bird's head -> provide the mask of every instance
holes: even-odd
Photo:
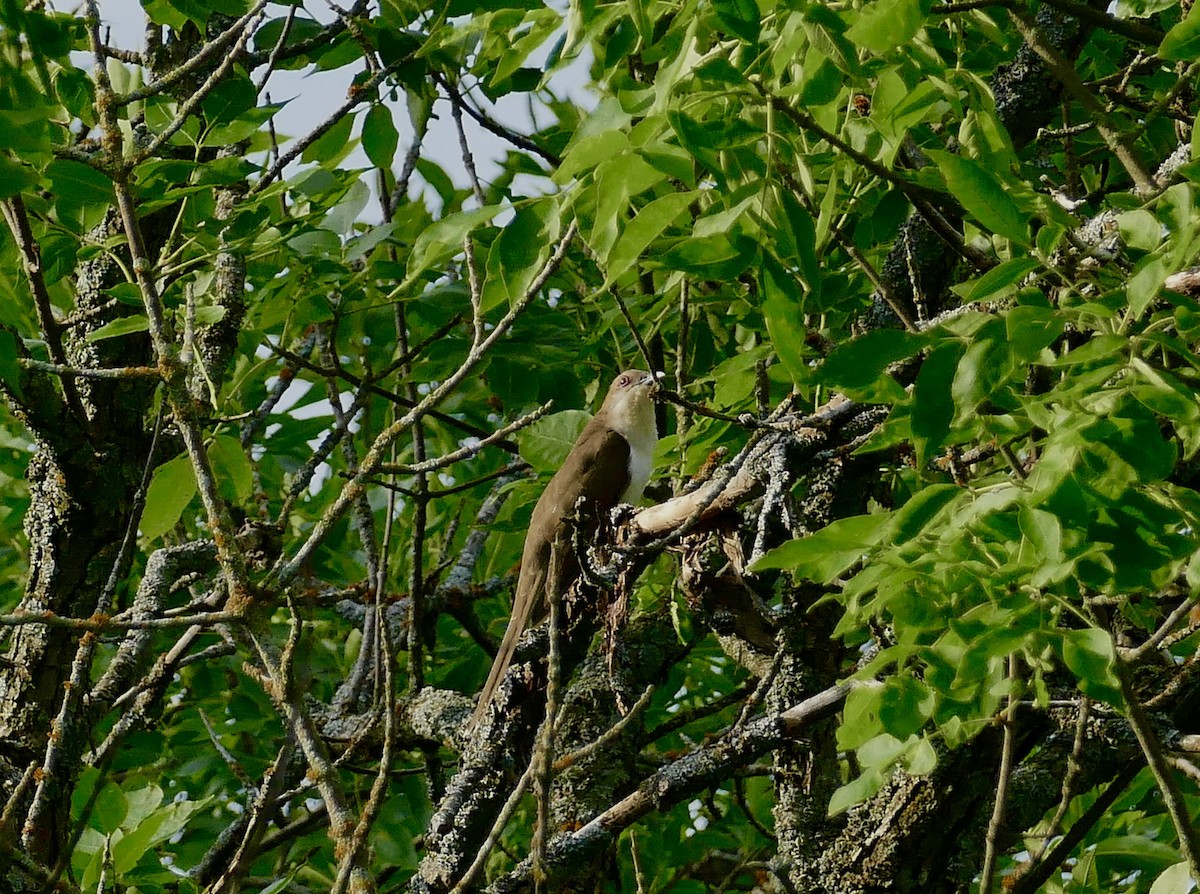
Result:
[[[626,370],[617,375],[611,385],[605,398],[602,410],[610,418],[615,429],[623,431],[648,426],[653,433],[653,399],[660,389],[658,375],[640,370]]]

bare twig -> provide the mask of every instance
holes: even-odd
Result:
[[[611,286],[609,290],[621,313],[638,347],[640,354],[646,365],[646,370],[652,373],[657,372],[653,368],[654,364],[646,344],[628,308],[619,291],[615,286]]]
[[[1192,878],[1200,878],[1200,835],[1192,822],[1181,792],[1163,753],[1162,745],[1152,727],[1139,700],[1128,679],[1128,671],[1119,655],[1116,661],[1116,670],[1125,703],[1127,719],[1138,741],[1176,830],[1181,852],[1188,863]]]
[[[156,367],[137,366],[123,367],[97,368],[76,367],[47,362],[29,358],[18,358],[18,364],[27,369],[59,376],[65,379],[83,378],[90,379],[118,379],[161,378],[161,371]]]
[[[1107,787],[1073,824],[1043,860],[1021,875],[1007,890],[1007,894],[1035,894],[1059,869],[1092,828],[1104,817],[1141,769],[1139,763],[1131,762],[1122,768]]]
[[[487,836],[467,870],[449,894],[463,894],[471,888],[482,870],[487,858],[495,846],[516,809],[528,786],[533,773],[532,763],[521,776],[496,818]]]
[[[253,30],[264,14],[261,10],[265,7],[267,0],[259,0],[256,5],[257,15],[247,20],[228,54],[197,89],[190,94],[180,105],[173,119],[146,146],[137,153],[133,162],[135,164],[157,155],[162,148],[184,125],[216,87],[225,80],[242,53],[253,34]]]
[[[643,692],[630,709],[598,737],[575,750],[556,759],[552,768],[558,772],[587,758],[606,747],[618,738],[622,732],[649,704],[655,687],[651,683]]]
[[[236,545],[236,530],[218,488],[201,433],[197,427],[182,368],[175,357],[157,281],[153,274],[153,265],[146,248],[134,199],[129,183],[130,167],[117,163],[123,156],[121,131],[117,120],[113,89],[103,56],[97,0],[86,0],[88,28],[95,62],[94,73],[97,96],[96,106],[103,128],[102,137],[106,152],[112,162],[110,174],[136,281],[140,290],[159,367],[162,372],[168,400],[195,473],[197,486],[216,545],[231,604],[240,608],[250,601],[250,588],[247,580],[245,559]]]
[[[485,204],[484,195],[479,179],[473,155],[463,126],[462,109],[463,104],[461,94],[456,90],[448,94],[459,143],[462,161],[472,188],[473,195],[480,208]]]
[[[1149,638],[1130,653],[1126,660],[1131,664],[1139,662],[1162,645],[1174,629],[1190,612],[1196,604],[1194,599],[1188,597],[1181,601],[1179,605],[1168,615]]]
[[[0,205],[22,260],[22,264],[32,292],[38,321],[54,364],[64,369],[69,367],[62,340],[63,327],[54,316],[51,300],[43,274],[39,247],[33,234],[22,198],[17,195],[4,200]],[[79,394],[71,378],[63,377],[63,395],[72,413],[90,441],[95,437],[91,420],[82,404]]]
[[[256,85],[256,93],[262,93],[279,60],[281,54],[291,32],[298,6],[289,6],[283,26],[267,60],[266,66]]]
[[[444,455],[409,464],[385,463],[380,465],[379,471],[391,474],[424,474],[444,468],[477,455],[486,447],[503,440],[515,432],[527,427],[545,416],[553,406],[553,402],[549,401],[533,411],[522,416],[484,438]]]
[[[281,561],[274,571],[280,582],[285,583],[293,578],[316,548],[326,538],[336,522],[366,485],[367,479],[376,472],[391,444],[401,434],[426,415],[462,383],[497,341],[505,336],[515,321],[528,307],[560,264],[577,232],[577,223],[573,220],[551,255],[525,293],[495,325],[482,341],[475,341],[457,370],[435,387],[414,407],[401,418],[381,432],[367,453],[356,475],[343,489],[312,528],[308,538],[291,559]]]
[[[1016,688],[1019,684],[1017,655],[1013,654],[1008,658],[1008,673],[1010,690],[1007,696],[1007,707],[1002,717],[1003,727],[1003,740],[1000,765],[993,809],[986,832],[984,861],[980,876],[980,894],[992,894],[995,878],[998,852],[997,843],[1003,827],[1014,760],[1016,713],[1018,702]]]
[[[1129,147],[1127,135],[1120,133],[1112,124],[1107,109],[1083,81],[1073,66],[1057,49],[1044,38],[1034,22],[1021,10],[1011,6],[1006,8],[1009,17],[1028,45],[1043,61],[1068,92],[1091,114],[1104,141],[1133,180],[1137,193],[1146,197],[1157,191],[1155,181]]]
[[[529,138],[505,127],[466,101],[457,87],[447,77],[435,71],[432,75],[434,81],[445,89],[453,101],[457,97],[462,109],[485,129],[518,147],[541,157],[552,166],[556,167],[562,162],[559,156],[539,145]]]
[[[268,0],[257,0],[254,6],[219,35],[207,42],[184,63],[174,68],[163,77],[145,86],[122,96],[113,96],[112,101],[118,105],[123,105],[152,97],[164,92],[193,73],[204,69],[213,60],[226,54],[229,46],[243,37],[250,23],[267,5]],[[104,45],[98,44],[98,58],[108,54]],[[89,4],[89,15],[91,15],[92,4]]]

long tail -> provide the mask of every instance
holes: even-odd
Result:
[[[468,724],[468,732],[473,732],[488,710],[493,701],[497,688],[511,664],[518,642],[525,628],[527,618],[524,613],[515,610],[509,622],[486,681],[481,691],[477,704]]]

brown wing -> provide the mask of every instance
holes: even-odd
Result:
[[[628,485],[630,447],[625,438],[593,418],[583,430],[563,464],[550,481],[534,509],[523,550],[520,574],[514,595],[512,614],[472,718],[472,727],[481,719],[512,659],[518,641],[531,619],[543,615],[546,609],[545,587],[554,539],[581,496],[586,498],[586,513],[594,520],[599,512],[615,506]],[[562,580],[573,581],[580,569],[568,543],[563,558]]]
[[[530,527],[530,533],[546,528],[556,531],[563,519],[571,514],[579,497],[585,497],[589,506],[607,510],[617,504],[629,483],[630,446],[623,436],[593,419],[584,429],[559,470],[553,477],[535,508]]]

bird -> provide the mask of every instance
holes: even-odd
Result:
[[[545,612],[550,602],[546,590],[552,576],[567,586],[579,574],[579,564],[569,540],[558,537],[582,496],[585,522],[594,530],[602,514],[620,503],[635,503],[640,499],[651,474],[657,437],[654,398],[659,389],[658,376],[641,370],[621,371],[611,383],[600,409],[586,425],[536,503],[526,535],[510,619],[468,727],[474,729],[485,714],[513,658],[518,641],[531,620]],[[557,539],[560,552],[558,574],[549,574]]]

